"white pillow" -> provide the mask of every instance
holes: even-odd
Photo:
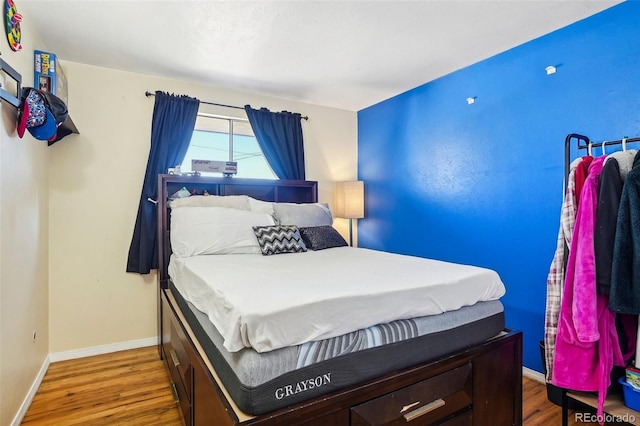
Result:
[[[169,204],[172,209],[175,209],[181,207],[222,207],[233,208],[243,210],[250,210],[249,197],[244,195],[219,196],[215,195],[204,196],[200,195],[193,195],[191,196],[172,200]]]
[[[260,200],[250,197],[248,197],[249,204],[250,210],[256,212],[265,213],[273,216],[274,212],[273,203]]]
[[[273,203],[274,215],[279,224],[284,225],[295,225],[299,227],[310,227],[317,226],[332,225],[333,220],[331,212],[327,204],[323,203]]]
[[[186,257],[207,254],[219,254],[262,253],[252,227],[275,225],[273,217],[267,214],[221,207],[191,207],[171,210],[171,245],[174,254],[179,257]]]

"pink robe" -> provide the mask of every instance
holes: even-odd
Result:
[[[596,218],[598,187],[598,179],[603,167],[604,157],[597,157],[590,165],[578,208],[573,236],[567,264],[565,284],[561,307],[556,340],[552,382],[556,386],[574,390],[598,392],[598,415],[602,416],[604,403],[613,365],[624,366],[615,325],[615,314],[608,309],[608,297],[596,294],[594,235]]]

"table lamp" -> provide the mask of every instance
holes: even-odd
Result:
[[[364,185],[363,181],[343,181],[336,183],[335,202],[335,216],[339,218],[344,218],[349,219],[349,245],[352,246],[352,236],[353,232],[352,225],[352,219],[364,218]]]

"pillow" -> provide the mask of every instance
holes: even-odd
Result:
[[[274,214],[273,203],[260,200],[250,197],[248,197],[249,206],[251,211],[259,212],[262,213],[266,213],[273,216]]]
[[[333,221],[331,213],[327,204],[321,203],[303,203],[299,204],[293,203],[273,203],[274,213],[277,223],[285,225],[295,225],[299,227],[307,227],[327,225],[332,225]]]
[[[307,227],[298,228],[306,247],[311,250],[321,250],[330,248],[348,246],[347,242],[343,238],[336,229],[328,225],[323,226]]]
[[[251,226],[275,225],[274,220],[270,215],[242,210],[220,207],[191,207],[171,210],[171,245],[174,255],[181,257],[209,254],[261,253]]]
[[[169,204],[172,209],[180,207],[223,207],[244,210],[251,210],[249,204],[249,197],[242,195],[234,195],[226,196],[210,195],[206,196],[200,195],[195,195],[188,197],[171,200]]]
[[[253,229],[263,255],[271,255],[285,253],[307,252],[306,247],[302,239],[298,227],[291,225],[275,225],[273,226],[254,226]]]

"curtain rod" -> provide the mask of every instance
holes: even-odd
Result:
[[[202,101],[200,101],[200,103],[217,106],[229,108],[238,109],[244,110],[244,107],[235,106],[231,105],[217,103]],[[155,94],[148,91],[145,91],[145,96],[149,97],[151,96],[155,96]],[[301,116],[302,119],[307,120],[308,120],[308,116]]]

